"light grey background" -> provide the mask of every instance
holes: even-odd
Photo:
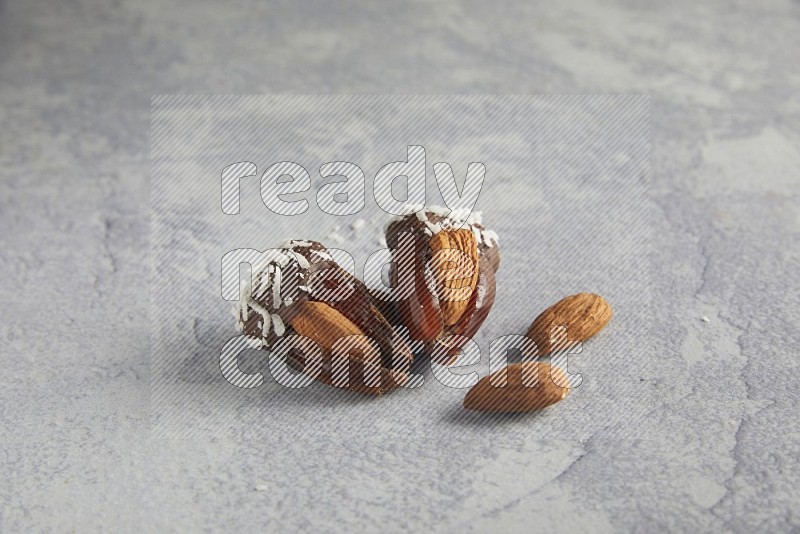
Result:
[[[798,267],[800,134],[800,82],[795,65],[800,39],[798,2],[679,2],[645,7],[641,3],[569,1],[543,6],[498,2],[416,2],[391,5],[314,2],[52,2],[19,0],[0,3],[0,222],[0,336],[4,366],[0,410],[1,530],[97,531],[249,529],[386,530],[678,530],[791,531],[800,528],[796,482],[800,477],[797,424]],[[537,432],[552,415],[495,424],[506,439],[500,448],[490,427],[469,441],[429,439],[445,424],[457,425],[462,418],[441,419],[441,408],[397,401],[395,419],[376,420],[365,433],[362,418],[343,418],[345,412],[370,413],[360,400],[305,404],[305,424],[331,430],[325,440],[298,442],[294,424],[241,426],[233,437],[149,442],[149,136],[151,95],[169,93],[649,93],[652,97],[653,344],[636,353],[609,355],[612,366],[637,358],[648,365],[636,409],[647,415],[630,426],[609,425],[581,437]],[[613,340],[611,329],[596,345]]]

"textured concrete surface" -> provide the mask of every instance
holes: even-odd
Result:
[[[800,131],[800,81],[795,64],[800,42],[800,5],[796,2],[680,2],[648,7],[632,2],[561,2],[546,7],[497,2],[417,2],[364,8],[360,3],[295,2],[114,2],[0,1],[0,244],[0,336],[5,372],[0,380],[0,531],[199,530],[225,529],[394,530],[791,531],[800,528],[796,482],[800,477],[796,346],[800,340],[798,274]],[[639,359],[641,394],[624,396],[636,417],[571,428],[551,411],[527,420],[504,419],[483,427],[430,403],[426,389],[378,409],[396,416],[364,423],[375,409],[361,401],[339,396],[336,404],[316,402],[313,395],[287,397],[319,435],[299,434],[289,419],[260,418],[261,426],[236,424],[270,412],[270,390],[236,403],[229,429],[193,428],[192,439],[150,438],[149,203],[150,95],[169,93],[603,93],[644,93],[652,96],[651,257],[652,339],[635,354],[608,354],[609,366]],[[605,403],[613,393],[606,379],[595,392]],[[434,390],[457,405],[463,393]],[[573,400],[590,403],[589,383]]]

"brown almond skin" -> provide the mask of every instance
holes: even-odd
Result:
[[[544,355],[556,350],[566,349],[580,342],[586,341],[601,331],[613,316],[612,308],[604,298],[598,295],[590,293],[579,293],[562,299],[548,308],[535,319],[527,331],[526,336],[536,343],[538,355]],[[552,328],[562,326],[566,329],[566,338],[551,340]]]
[[[566,378],[561,370],[546,363],[537,361],[530,361],[510,365],[483,378],[469,390],[464,400],[464,407],[470,410],[503,413],[522,413],[541,409],[563,400],[569,393],[569,387],[561,387],[557,384],[567,385]],[[506,385],[502,386],[503,377],[506,379]],[[537,376],[539,381],[534,384]]]
[[[448,278],[448,270],[443,268],[435,268],[434,273],[438,284],[442,286],[439,303],[441,311],[442,320],[445,326],[451,326],[458,322],[468,307],[470,298],[475,291],[477,285],[479,273],[479,257],[477,241],[471,230],[465,229],[456,229],[454,230],[443,230],[430,238],[429,247],[434,254],[447,250],[454,250],[467,255],[471,269],[471,276],[466,279]],[[469,297],[459,300],[454,289],[462,289],[458,293],[463,293]],[[448,289],[450,294],[452,298],[448,298]],[[451,257],[444,254],[444,258]]]
[[[300,304],[291,322],[291,326],[298,334],[310,338],[324,350],[330,350],[333,344],[341,337],[352,335],[364,335],[363,331],[343,315],[324,302],[308,301]]]
[[[291,321],[292,328],[300,335],[310,338],[322,349],[323,355],[320,374],[315,379],[328,385],[335,385],[332,375],[331,349],[338,339],[352,335],[364,335],[363,331],[341,313],[324,302],[308,301],[298,305]],[[366,394],[381,395],[404,384],[408,378],[405,370],[393,370],[383,367],[379,361],[369,361],[364,355],[363,351],[360,355],[357,351],[347,354],[349,370],[348,380],[344,388]],[[290,366],[301,372],[305,367],[305,360],[295,353],[291,352],[287,359]],[[368,381],[366,376],[378,376],[376,381]]]
[[[407,346],[394,336],[394,330],[379,308],[375,306],[375,300],[362,282],[343,269],[338,266],[313,273],[309,278],[309,284],[314,285],[316,277],[322,277],[337,284],[350,284],[353,290],[346,299],[329,301],[315,301],[325,303],[351,321],[361,332],[377,343],[384,358],[383,367],[392,368],[399,362],[403,365],[412,363],[413,357]]]

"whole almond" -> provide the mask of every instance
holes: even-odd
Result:
[[[330,350],[336,341],[344,336],[355,335],[363,335],[362,331],[352,322],[339,312],[324,302],[309,301],[301,303],[290,324],[298,334],[308,337],[325,350]]]
[[[357,326],[341,313],[324,302],[308,301],[300,303],[290,323],[293,329],[299,334],[307,337],[319,345],[323,352],[319,375],[314,378],[326,384],[372,395],[381,395],[405,384],[408,378],[407,372],[403,369],[388,369],[382,366],[376,344],[372,345]],[[346,341],[350,349],[355,349],[355,353],[349,350],[344,355],[347,366],[335,365],[331,352],[338,352],[334,347],[342,337],[356,335],[362,337]],[[287,355],[289,365],[297,370],[302,371],[306,368],[307,362],[293,351]]]
[[[613,312],[607,301],[601,296],[590,293],[580,293],[566,297],[548,308],[535,319],[525,335],[536,343],[538,355],[544,355],[556,350],[569,348],[592,337],[602,330],[611,318]]]
[[[526,412],[541,409],[560,401],[569,394],[568,381],[561,370],[546,363],[537,361],[530,361],[509,365],[482,379],[470,389],[464,400],[464,407],[471,410],[491,412]]]

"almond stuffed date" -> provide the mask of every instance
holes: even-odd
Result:
[[[409,214],[392,220],[386,226],[386,242],[394,254],[389,276],[394,293],[394,313],[388,313],[392,322],[406,327],[412,339],[423,344],[426,352],[439,363],[448,364],[454,361],[464,341],[474,335],[488,315],[495,298],[495,276],[500,260],[497,235],[480,224],[480,213],[470,214],[462,210],[450,210],[446,208],[409,206]]]
[[[238,305],[234,310],[238,328],[242,333],[260,338],[265,349],[270,350],[288,333],[296,333],[313,341],[320,350],[321,361],[310,362],[297,350],[288,350],[286,356],[288,364],[299,371],[314,369],[313,377],[324,383],[370,394],[381,394],[405,384],[407,372],[413,356],[407,346],[375,305],[365,285],[338,265],[322,244],[312,241],[288,240],[278,248],[265,251],[253,266],[252,282],[243,283]]]

